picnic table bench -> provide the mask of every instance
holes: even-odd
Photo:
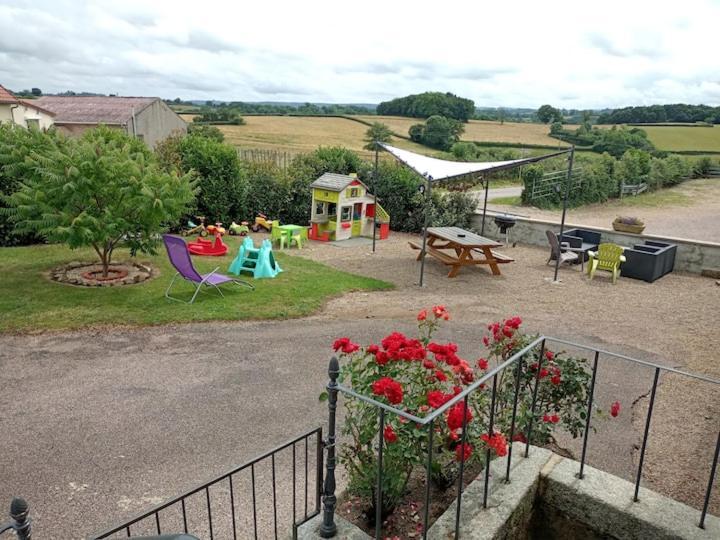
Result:
[[[448,277],[455,277],[463,266],[488,264],[494,275],[502,275],[498,265],[513,262],[512,258],[492,249],[503,245],[458,227],[431,227],[427,229],[428,239],[425,252],[451,268]],[[422,260],[422,245],[417,242],[409,241],[410,247],[421,251],[416,260]]]

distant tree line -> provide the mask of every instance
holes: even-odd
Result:
[[[249,103],[236,101],[230,102],[221,102],[207,101],[202,108],[208,108],[224,110],[230,109],[241,115],[320,115],[368,115],[375,114],[374,106],[339,104],[290,103],[286,104],[266,103]],[[177,99],[165,101],[169,105],[193,106],[198,107],[197,103]]]
[[[426,92],[421,94],[411,95],[380,103],[377,107],[376,111],[378,115],[388,115],[418,118],[428,118],[432,116],[440,116],[466,122],[475,115],[475,106],[472,100],[459,97],[451,93],[431,92]]]
[[[600,114],[597,120],[597,124],[647,123],[682,122],[703,122],[711,124],[720,124],[720,107],[713,107],[705,105],[672,104],[668,105],[660,105],[627,107]]]

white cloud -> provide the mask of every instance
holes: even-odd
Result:
[[[376,102],[391,97],[430,90],[450,91],[475,100],[479,106],[538,106],[543,103],[580,108],[675,102],[720,104],[720,67],[711,52],[717,49],[713,28],[720,15],[720,3],[710,0],[686,0],[682,5],[643,1],[611,0],[592,6],[567,0],[548,3],[511,1],[502,3],[368,0],[354,4],[334,1],[264,2],[161,0],[152,1],[6,0],[0,8],[0,83],[14,89],[36,86],[47,92],[74,90],[196,99]]]

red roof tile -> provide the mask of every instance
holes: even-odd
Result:
[[[14,95],[1,85],[0,86],[0,103],[19,103],[19,101]]]

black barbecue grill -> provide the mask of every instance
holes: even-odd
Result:
[[[516,218],[507,214],[503,215],[496,215],[494,218],[494,223],[498,228],[501,234],[505,234],[505,241],[506,245],[509,244],[509,231],[516,223]]]

